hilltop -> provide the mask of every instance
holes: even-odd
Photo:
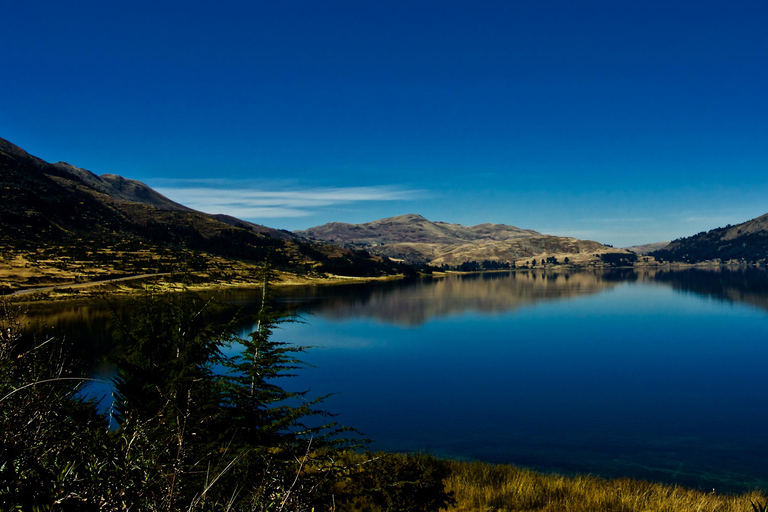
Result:
[[[455,267],[467,262],[485,263],[486,268],[501,265],[524,265],[536,258],[554,258],[561,262],[568,258],[571,262],[599,261],[601,254],[630,254],[626,250],[612,248],[594,241],[542,234],[533,230],[519,228],[511,225],[486,223],[472,226],[431,221],[418,214],[407,214],[361,224],[329,223],[295,233],[313,241],[330,243],[349,248],[364,249],[373,253],[414,264]]]
[[[671,242],[663,248],[650,253],[654,257],[660,261],[680,262],[693,264],[708,261],[715,261],[723,263],[734,261],[750,263],[765,262],[768,258],[768,213],[764,215],[737,225],[717,228],[688,237],[678,239]]]

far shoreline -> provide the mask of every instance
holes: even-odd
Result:
[[[198,282],[184,282],[184,278],[172,280],[167,279],[181,274],[159,273],[127,276],[90,281],[47,285],[31,288],[13,290],[1,296],[3,300],[18,304],[28,303],[85,301],[106,296],[126,298],[143,293],[149,288],[159,293],[206,292],[229,290],[251,290],[260,288],[260,284],[237,275],[228,281],[205,281],[203,276],[190,276]],[[590,265],[552,265],[532,267],[519,266],[507,269],[495,269],[471,271],[445,270],[420,276],[438,278],[450,275],[462,275],[536,271],[547,272],[628,270],[670,270],[701,269],[714,270],[752,268],[765,268],[761,265],[738,262],[723,263],[710,261],[697,263],[659,262],[640,262],[632,266]],[[334,286],[405,280],[407,276],[402,274],[378,276],[303,275],[285,271],[277,271],[278,277],[271,285],[276,288],[285,288],[307,286]]]

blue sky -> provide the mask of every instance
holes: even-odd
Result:
[[[420,2],[300,1],[72,2],[11,2],[3,9],[0,135],[47,161],[65,161],[100,174],[113,173],[144,181],[178,202],[212,213],[227,213],[276,228],[301,229],[331,221],[360,222],[406,213],[468,225],[491,221],[621,246],[667,240],[768,213],[768,3],[761,1],[586,1]]]

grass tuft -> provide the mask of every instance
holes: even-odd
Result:
[[[738,496],[703,492],[682,487],[628,479],[607,480],[591,476],[564,477],[557,475],[548,475],[508,465],[492,465],[480,462],[467,462],[449,461],[451,473],[446,482],[446,489],[454,493],[456,504],[447,510],[454,512],[505,512],[509,511],[574,512],[638,512],[767,512],[768,500],[764,494],[754,492]]]

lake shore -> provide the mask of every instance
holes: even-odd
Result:
[[[244,264],[242,268],[231,269],[228,275],[213,277],[203,273],[162,273],[131,275],[117,274],[106,274],[84,282],[82,276],[55,277],[40,275],[41,286],[25,287],[8,279],[10,269],[0,269],[0,278],[4,278],[9,283],[5,287],[4,297],[14,302],[41,302],[86,299],[107,296],[128,296],[143,292],[148,287],[161,292],[175,292],[186,291],[203,292],[207,291],[257,288],[261,285],[251,277],[258,271],[255,264]],[[432,273],[433,278],[451,274],[465,274],[521,271],[548,271],[557,272],[602,270],[614,268],[645,270],[649,269],[670,270],[697,268],[712,270],[745,268],[746,264],[733,262],[723,263],[710,261],[693,264],[684,263],[641,262],[633,266],[619,267],[590,264],[552,265],[533,267],[522,267],[500,270],[462,271],[454,270]],[[278,277],[273,286],[282,287],[305,286],[328,286],[398,280],[404,278],[403,274],[371,277],[347,276],[323,274],[302,274],[285,271],[277,271]]]
[[[14,290],[4,296],[12,302],[47,302],[52,301],[85,300],[105,296],[129,296],[141,293],[150,288],[159,292],[180,292],[185,291],[202,292],[220,290],[247,289],[256,289],[261,286],[258,281],[249,279],[245,276],[235,276],[229,281],[213,280],[209,281],[198,276],[184,276],[165,273],[118,277],[87,282],[75,282]],[[303,275],[286,272],[277,272],[278,278],[271,286],[280,287],[309,286],[329,286],[397,280],[402,279],[403,275],[393,275],[374,277],[359,277],[328,275]]]

